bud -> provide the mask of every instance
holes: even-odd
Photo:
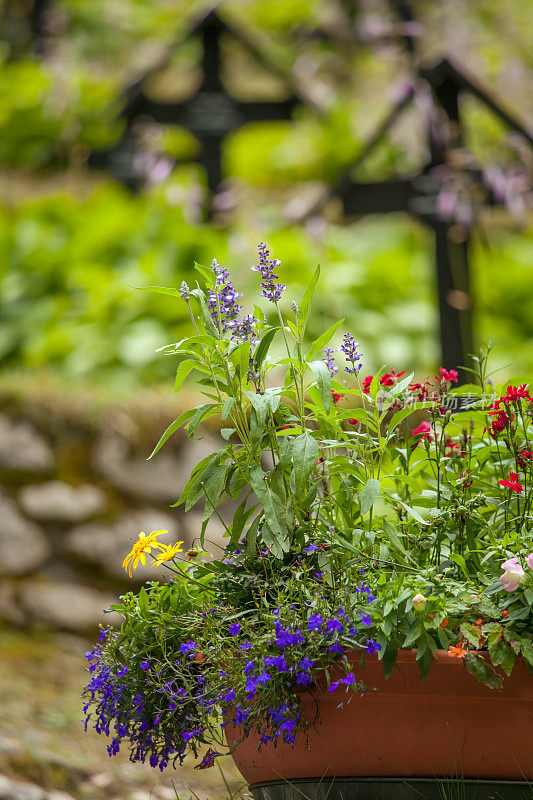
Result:
[[[186,282],[184,280],[181,284],[180,289],[180,296],[183,300],[188,301],[190,297],[190,290]]]
[[[296,313],[297,315],[299,308],[299,307],[297,303],[293,300],[291,303],[291,309],[295,315]]]
[[[197,557],[199,554],[198,550],[195,548],[190,548],[185,554],[189,560]]]
[[[423,612],[426,606],[426,598],[423,594],[419,593],[413,597],[412,602],[414,610],[419,613]]]

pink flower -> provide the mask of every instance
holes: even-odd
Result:
[[[420,436],[422,440],[427,439],[428,441],[432,441],[431,424],[427,421],[423,421],[417,428],[412,431],[412,436]]]
[[[532,569],[533,569],[533,553],[532,553],[526,557],[526,562],[528,567]]]
[[[509,592],[515,591],[523,580],[526,575],[516,556],[504,562],[501,566],[504,571],[499,580],[505,590]]]

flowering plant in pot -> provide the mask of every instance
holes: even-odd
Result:
[[[251,783],[275,777],[312,778],[324,775],[431,775],[448,773],[454,748],[434,766],[415,756],[421,740],[405,743],[412,732],[402,717],[403,745],[389,759],[367,744],[373,716],[390,729],[399,723],[389,709],[405,694],[404,715],[418,704],[423,719],[435,724],[434,698],[451,697],[443,712],[445,730],[467,694],[478,711],[489,693],[509,692],[509,725],[516,730],[531,717],[532,704],[513,690],[511,672],[531,687],[528,669],[533,668],[533,535],[530,528],[533,475],[533,403],[526,381],[495,388],[488,373],[488,348],[475,356],[472,385],[457,387],[457,371],[444,369],[424,383],[392,368],[361,377],[363,358],[351,333],[343,335],[337,352],[332,346],[342,319],[310,344],[306,344],[306,326],[319,269],[300,302],[282,312],[284,289],[274,272],[279,264],[261,244],[256,269],[272,315],[257,306],[245,317],[227,270],[214,261],[211,268],[196,265],[205,287],[154,288],[189,304],[193,335],[163,350],[180,357],[175,390],[193,373],[207,401],[184,411],[161,437],[151,456],[182,426],[193,439],[206,419],[219,424],[224,446],[198,463],[176,505],[203,505],[202,529],[194,549],[160,541],[164,532],[143,533],[124,562],[129,573],[148,556],[168,575],[122,597],[114,608],[125,617],[120,630],[104,630],[88,657],[91,676],[86,688],[86,723],[110,737],[110,756],[127,743],[132,757],[163,769],[192,753],[207,768],[228,748]],[[206,526],[214,514],[223,522],[228,540],[223,554],[207,557]],[[342,743],[328,732],[329,751],[322,733],[325,719],[342,722]],[[287,775],[288,754],[299,748],[311,755]],[[362,741],[353,739],[355,726],[368,713],[370,717]],[[517,778],[516,768],[507,771],[496,765],[488,777]],[[226,523],[219,507],[230,500],[235,510]],[[249,769],[239,754],[252,752],[253,765]],[[453,691],[440,685],[451,677]],[[459,737],[469,728],[465,719]]]

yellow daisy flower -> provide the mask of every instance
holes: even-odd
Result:
[[[143,530],[140,534],[138,541],[134,544],[132,549],[123,562],[122,566],[128,573],[130,578],[140,562],[144,565],[146,564],[146,553],[151,554],[152,549],[159,550],[164,550],[166,546],[157,542],[157,536],[163,534],[168,534],[167,530],[152,531],[147,537]]]
[[[167,546],[165,550],[160,553],[150,566],[155,567],[159,566],[168,561],[171,561],[178,552],[182,552],[181,544],[183,544],[183,540],[172,545]]]

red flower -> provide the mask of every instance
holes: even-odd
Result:
[[[517,458],[517,464],[519,468],[523,471],[525,471],[527,465],[527,461],[531,461],[533,458],[533,451],[529,451],[524,449],[518,453]]]
[[[527,384],[523,384],[521,387],[508,386],[505,395],[500,398],[495,402],[494,407],[499,408],[500,403],[505,403],[516,402],[520,399],[524,399],[528,401],[533,401],[533,399],[527,390]]]
[[[392,368],[391,373],[387,373],[381,376],[379,380],[381,385],[385,387],[391,387],[396,384],[397,379],[401,377],[405,374],[405,370],[401,371],[400,373],[396,373],[394,368]]]
[[[390,373],[386,373],[380,376],[379,381],[380,385],[389,388],[395,385],[396,381],[405,374],[405,370],[398,373],[396,373],[394,368],[392,368]],[[374,377],[370,375],[363,378],[363,393],[370,394],[370,386]]]
[[[337,405],[341,399],[342,399],[343,395],[332,390],[331,393],[332,399],[334,404]]]
[[[507,479],[499,480],[499,483],[503,486],[512,490],[517,493],[521,493],[523,490],[522,484],[518,482],[518,474],[511,471],[510,474],[510,480]]]
[[[431,424],[427,421],[423,421],[417,428],[412,431],[412,436],[420,436],[422,440],[432,441]]]
[[[496,417],[491,423],[488,429],[489,434],[492,438],[496,439],[514,419],[514,415],[509,416],[506,410],[496,408],[493,410],[488,412],[489,415],[495,415]]]
[[[355,427],[358,428],[360,427],[360,423],[357,419],[353,418],[349,418],[351,419],[348,419],[349,424],[350,424]]]
[[[418,401],[425,401],[429,394],[429,390],[428,386],[429,382],[428,380],[424,383],[414,383],[409,386],[409,390],[413,392],[417,392]]]
[[[363,392],[367,394],[371,393],[370,392],[370,386],[372,382],[373,378],[373,376],[371,375],[367,375],[363,380]]]
[[[440,376],[435,376],[436,380],[458,383],[458,374],[457,370],[448,370],[443,367],[440,367]]]

